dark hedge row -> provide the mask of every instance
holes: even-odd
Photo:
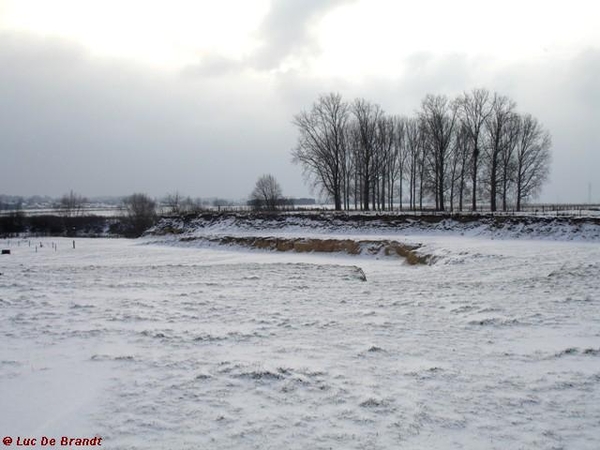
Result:
[[[124,234],[123,220],[119,218],[111,218],[92,216],[64,217],[52,215],[27,216],[19,212],[0,217],[0,236],[13,236],[19,234],[26,234],[40,236],[57,236],[78,237],[87,236],[91,237],[108,236],[118,236]]]

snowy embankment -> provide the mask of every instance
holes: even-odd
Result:
[[[226,213],[224,214],[203,214],[196,216],[163,218],[156,227],[149,232],[154,235],[177,234],[192,236],[221,235],[241,233],[248,234],[267,233],[275,235],[348,234],[390,234],[410,236],[423,235],[457,235],[517,239],[523,238],[534,239],[600,241],[600,218],[509,216],[474,215],[445,217],[436,215],[406,216],[394,214],[308,214],[296,213],[263,215],[243,213]]]
[[[457,236],[480,237],[495,239],[524,239],[595,242],[600,241],[600,220],[587,218],[480,216],[457,216],[452,218],[436,216],[367,215],[363,214],[283,214],[259,215],[247,214],[205,214],[193,217],[163,218],[148,234],[150,241],[182,245],[209,246],[221,245],[281,251],[327,253],[337,252],[352,255],[383,256],[396,256],[404,258],[411,264],[427,264],[435,260],[423,247],[421,242],[424,238]]]

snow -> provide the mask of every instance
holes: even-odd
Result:
[[[69,239],[1,242],[12,254],[0,256],[0,397],[0,432],[5,436],[103,437],[103,447],[115,449],[225,449],[304,448],[437,449],[460,448],[596,449],[600,438],[600,247],[594,239],[569,240],[498,239],[438,233],[401,233],[347,229],[343,238],[368,234],[422,245],[421,250],[436,257],[433,265],[409,266],[399,259],[271,252],[180,242],[176,238],[151,236],[140,240],[78,239],[74,250]],[[296,235],[332,235],[332,230],[273,228],[267,234]],[[204,234],[261,233],[265,231],[220,226]],[[367,281],[361,279],[357,267],[363,270]]]

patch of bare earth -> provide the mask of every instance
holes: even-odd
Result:
[[[244,247],[285,252],[293,251],[299,253],[311,252],[316,253],[345,253],[351,255],[374,255],[395,256],[403,258],[411,265],[428,264],[432,262],[431,256],[419,253],[420,246],[388,240],[366,240],[334,239],[298,238],[256,237],[223,236],[221,237],[187,237],[180,239],[184,241],[203,240],[224,245],[235,245]]]

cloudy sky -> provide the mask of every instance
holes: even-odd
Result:
[[[546,1],[530,0],[485,1],[481,0],[229,0],[0,0],[0,194],[60,196],[71,189],[85,196],[122,195],[141,191],[157,197],[177,190],[184,195],[244,199],[260,174],[273,173],[289,196],[309,196],[300,168],[291,164],[290,150],[295,146],[296,133],[291,121],[294,114],[309,107],[319,94],[336,90],[348,101],[360,96],[380,104],[388,114],[413,114],[427,92],[454,95],[480,86],[513,97],[520,111],[534,114],[550,131],[554,140],[551,179],[540,200],[551,202],[587,202],[590,183],[594,202],[600,199],[600,8],[595,0]]]

